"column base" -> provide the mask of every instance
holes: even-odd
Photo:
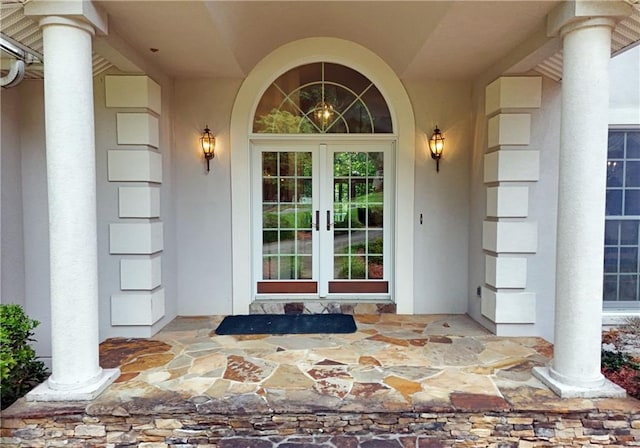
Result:
[[[27,393],[26,398],[27,401],[41,401],[45,402],[64,401],[88,401],[92,400],[102,393],[106,388],[118,378],[121,370],[117,369],[102,369],[102,373],[96,382],[76,389],[68,390],[56,390],[49,387],[48,381],[44,382]]]
[[[552,377],[548,367],[534,367],[532,371],[533,375],[547,386],[561,398],[622,398],[626,397],[626,390],[605,378],[602,383],[595,387],[578,387],[559,382],[558,380]]]

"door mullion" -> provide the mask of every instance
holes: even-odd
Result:
[[[319,204],[321,224],[319,228],[318,235],[319,272],[318,281],[319,296],[322,298],[328,296],[328,287],[332,266],[331,260],[333,243],[332,240],[332,231],[327,231],[326,224],[324,221],[328,210],[332,213],[332,202],[333,196],[331,187],[333,170],[330,161],[330,155],[326,144],[320,144],[318,148],[319,162],[319,167],[318,184],[320,192],[319,196]]]

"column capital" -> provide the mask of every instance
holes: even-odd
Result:
[[[566,27],[570,26],[570,31],[583,26],[615,26],[615,23],[632,14],[632,6],[625,1],[617,0],[568,0],[561,3],[551,11],[547,17],[547,36],[560,36],[567,32]]]
[[[89,25],[94,29],[96,33],[104,35],[108,34],[108,16],[91,1],[81,0],[33,0],[25,4],[24,13],[27,16],[42,20],[48,17],[54,16],[73,21],[77,21]]]

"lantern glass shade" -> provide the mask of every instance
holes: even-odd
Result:
[[[210,159],[215,156],[215,139],[207,125],[200,139],[201,145],[205,158]]]
[[[444,139],[440,130],[436,127],[432,136],[429,141],[429,144],[432,158],[437,159],[441,157],[444,147]]]
[[[314,109],[315,109],[315,116],[317,121],[322,123],[326,123],[333,117],[334,113],[334,109],[332,105],[325,101],[321,101],[323,102],[317,104]]]

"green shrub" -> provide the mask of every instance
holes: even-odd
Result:
[[[615,352],[610,351],[606,350],[601,350],[601,367],[606,370],[617,371],[626,366],[633,367],[635,366],[631,356],[625,353]]]
[[[34,341],[32,330],[38,326],[39,322],[28,317],[20,305],[12,304],[0,304],[0,384],[1,406],[3,410],[47,378],[48,373],[43,363],[37,359],[34,350],[29,346],[29,341]]]

